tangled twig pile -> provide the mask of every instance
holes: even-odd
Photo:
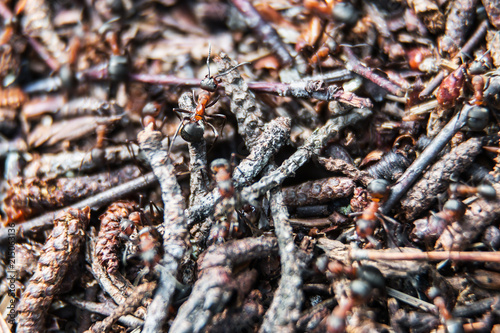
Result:
[[[0,1],[0,14],[3,18],[0,51],[0,156],[3,168],[0,285],[0,329],[5,332],[326,332],[359,331],[374,332],[487,331],[500,329],[498,282],[500,278],[500,159],[498,113],[500,106],[500,0],[439,0],[378,1],[306,0],[247,1],[105,0],[83,1]]]

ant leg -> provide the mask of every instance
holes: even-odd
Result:
[[[215,127],[210,123],[208,122],[204,122],[208,125],[209,125],[214,133],[215,137],[214,141],[212,145],[216,145],[215,144],[217,141],[219,137],[219,134]]]
[[[214,132],[215,138],[209,151],[207,151],[207,154],[212,150],[219,137],[219,135],[216,129],[211,123],[207,122],[205,122],[206,124],[210,126],[213,132]]]
[[[167,117],[167,115],[165,115],[162,120],[160,126],[158,130],[159,131],[160,131],[161,133],[162,129],[166,123]]]
[[[168,153],[167,151],[167,156],[170,156],[170,153],[175,140],[183,126],[185,125],[186,121],[189,121],[190,119],[189,117],[185,117],[181,122],[178,127],[169,146]]]
[[[217,118],[222,119],[222,125],[220,129],[220,132],[223,133],[223,129],[225,125],[227,118],[225,115],[221,114],[210,114],[212,115],[207,115],[207,118]],[[215,140],[214,143],[215,145]]]
[[[183,117],[179,115],[182,113],[189,114],[194,114],[195,112],[183,109],[178,108],[174,108],[172,109],[173,111],[177,116],[180,120],[183,120]]]
[[[385,231],[388,238],[398,250],[402,252],[402,251],[397,244],[385,221],[385,217],[377,216],[377,217],[381,223],[381,224]]]
[[[195,89],[192,89],[192,98],[194,105],[197,105],[197,100],[195,96],[196,92],[195,94]]]
[[[220,93],[219,95],[216,91],[210,98],[210,101],[206,104],[205,108],[207,108],[213,106],[220,98]]]

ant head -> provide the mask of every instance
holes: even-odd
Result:
[[[225,170],[229,170],[229,163],[226,159],[222,158],[218,158],[218,159],[212,161],[210,167],[213,174],[217,174],[221,169]]]
[[[120,227],[124,235],[129,236],[132,234],[134,230],[135,224],[132,220],[128,219],[122,219],[121,224],[120,222]]]
[[[215,92],[217,89],[218,85],[220,82],[220,80],[216,80],[217,76],[213,77],[210,73],[210,62],[211,48],[211,44],[209,44],[209,47],[208,54],[206,62],[208,73],[202,81],[201,80],[200,87],[202,89],[211,92]]]
[[[466,210],[466,206],[462,201],[455,199],[450,199],[444,204],[443,209],[448,211],[457,219],[459,219],[465,214]]]
[[[484,129],[488,124],[489,120],[489,112],[487,108],[482,107],[478,106],[473,106],[469,111],[467,115],[467,124],[469,128],[473,131],[480,131]]]
[[[477,188],[478,193],[484,198],[490,200],[491,200],[495,199],[497,194],[495,189],[492,185],[488,184],[481,184],[483,185],[479,185]]]
[[[369,297],[371,292],[373,288],[372,287],[369,283],[365,281],[360,279],[355,279],[357,280],[352,281],[350,287],[353,297],[354,298],[358,300],[365,300]]]
[[[374,201],[384,201],[388,196],[390,192],[390,183],[384,179],[375,179],[368,184],[367,189],[371,196]]]
[[[364,265],[357,268],[356,273],[357,278],[367,282],[374,288],[377,288],[381,290],[385,289],[385,279],[383,275],[379,269],[374,266],[368,265]]]
[[[204,129],[202,125],[201,125],[197,122],[189,122],[182,127],[180,134],[183,139],[188,142],[198,142],[202,140],[203,138],[204,133]]]
[[[200,88],[207,91],[211,92],[215,92],[217,90],[218,86],[221,81],[219,77],[217,76],[215,77],[209,76],[209,74],[201,81],[200,86]]]

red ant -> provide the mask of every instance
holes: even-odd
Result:
[[[205,114],[206,108],[207,108],[215,104],[220,96],[217,91],[221,81],[220,77],[226,75],[237,68],[248,63],[242,63],[235,66],[222,73],[212,76],[210,74],[210,68],[209,64],[210,60],[210,45],[207,60],[208,73],[199,85],[202,90],[198,97],[197,105],[195,111],[191,111],[175,108],[172,110],[177,113],[187,113],[193,115],[182,118],[180,123],[172,140],[169,151],[179,132],[182,138],[188,142],[198,142],[203,139],[204,131],[204,124],[210,126],[215,136],[214,144],[218,139],[219,135],[215,127],[205,119],[208,118],[223,118],[223,124],[221,128],[224,127],[226,116],[222,114],[215,114],[209,115]]]
[[[346,329],[346,320],[349,312],[356,306],[361,305],[367,302],[373,293],[374,289],[385,290],[385,278],[378,268],[369,265],[365,265],[357,267],[346,267],[338,262],[331,262],[328,267],[331,272],[337,275],[341,273],[344,273],[352,278],[356,278],[350,283],[350,293],[347,298],[341,300],[338,305],[327,319],[327,332],[330,333],[344,332]]]
[[[378,245],[378,241],[372,236],[377,225],[377,221],[381,222],[389,238],[391,238],[391,235],[383,219],[378,212],[379,211],[380,203],[384,202],[388,197],[390,192],[389,183],[383,179],[376,179],[371,182],[368,185],[367,189],[370,194],[371,202],[360,215],[362,215],[356,221],[356,232],[359,237],[368,239],[372,245]],[[394,241],[393,239],[393,243],[396,244]]]
[[[456,221],[459,221],[465,214],[467,207],[462,201],[455,199],[450,199],[444,204],[443,209],[439,212],[426,218],[419,219],[414,222],[414,228],[409,238],[413,241],[419,241],[421,240],[427,242],[435,241],[449,225]]]
[[[232,170],[234,165],[223,158],[219,158],[211,162],[210,168],[217,187],[221,197],[215,204],[214,218],[220,223],[214,228],[208,242],[222,242],[229,237],[241,237],[247,229],[248,224],[244,222],[247,220],[244,216],[242,204],[239,196],[239,192],[235,189],[232,180]]]

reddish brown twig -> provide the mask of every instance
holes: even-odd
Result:
[[[372,250],[352,250],[349,254],[349,258],[352,260],[413,260],[436,261],[448,260],[463,261],[497,262],[500,262],[500,253],[496,252],[471,252],[449,251],[445,251],[441,252],[437,251],[425,252],[392,252]]]
[[[117,252],[120,245],[119,235],[122,232],[121,223],[123,219],[128,218],[131,213],[136,210],[136,205],[133,203],[124,201],[114,202],[111,206],[110,205],[104,214],[100,216],[101,224],[99,231],[98,237],[96,241],[95,254],[97,258],[104,267],[110,274],[115,273],[119,266],[118,252]]]
[[[17,332],[40,332],[45,330],[44,326],[46,313],[49,309],[54,297],[58,292],[64,277],[70,268],[76,261],[79,255],[82,243],[85,239],[85,232],[90,216],[90,208],[87,207],[82,210],[74,209],[69,208],[67,212],[59,214],[54,221],[54,228],[45,245],[41,256],[39,260],[37,270],[30,280],[30,283],[23,294],[18,307],[18,321]]]
[[[103,266],[102,262],[96,254],[96,242],[97,238],[95,233],[95,229],[91,228],[90,238],[91,240],[87,248],[86,258],[91,266],[91,273],[98,282],[102,289],[108,294],[109,294],[116,304],[123,304],[126,302],[127,298],[133,291],[133,286],[119,271],[109,271]],[[144,310],[142,313],[138,313],[138,317],[143,318],[144,316]]]
[[[122,183],[138,177],[140,173],[136,166],[127,166],[115,172],[99,174],[94,176],[88,176],[69,178],[44,179],[34,178],[19,178],[13,181],[9,182],[9,187],[3,202],[3,209],[7,216],[9,222],[22,222],[28,218],[45,211],[66,206],[84,198],[109,189]]]
[[[397,86],[388,80],[376,74],[370,69],[362,65],[355,55],[351,48],[346,46],[342,48],[347,57],[346,68],[353,72],[360,75],[376,84],[391,93],[397,96],[403,96],[404,94],[403,89]]]

